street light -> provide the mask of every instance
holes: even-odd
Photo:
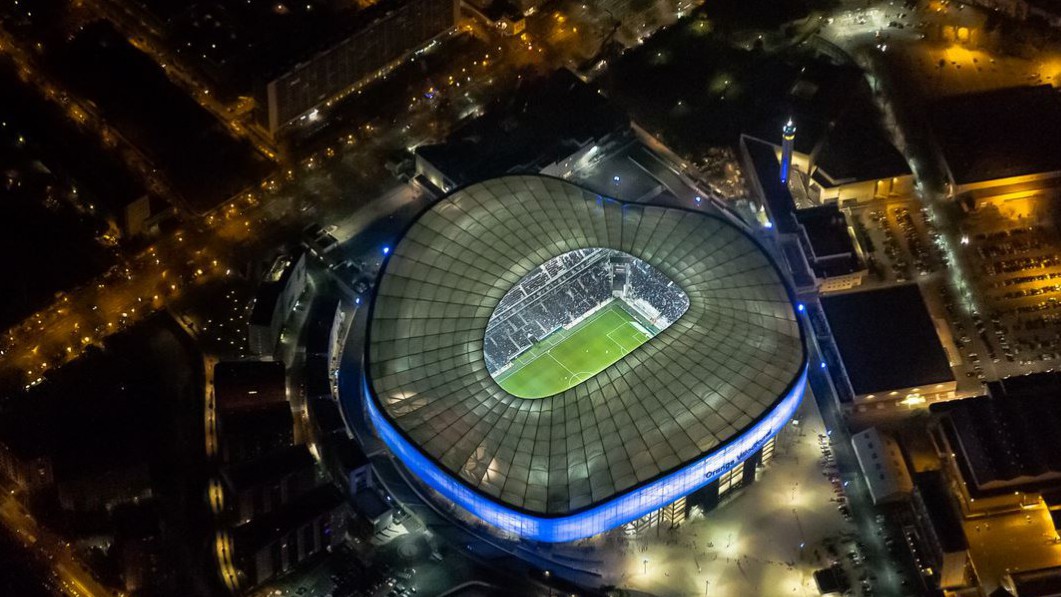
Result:
[[[646,576],[647,574],[647,566],[648,560],[649,559],[645,558],[643,560],[644,571],[643,572]]]

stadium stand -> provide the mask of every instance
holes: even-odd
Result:
[[[493,374],[502,371],[515,358],[560,328],[569,327],[612,299],[617,298],[652,324],[654,333],[666,328],[685,312],[689,304],[688,297],[664,275],[644,262],[618,251],[597,248],[572,251],[551,259],[526,276],[503,297],[488,326],[484,342],[484,352],[488,369]]]

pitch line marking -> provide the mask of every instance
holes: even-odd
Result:
[[[560,361],[549,352],[548,351],[547,355],[555,362],[561,366],[565,370],[569,373],[569,378],[577,379],[577,375],[568,368]]]

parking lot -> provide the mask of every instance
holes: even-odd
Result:
[[[1061,364],[1061,253],[1061,236],[1047,214],[1033,214],[1028,206],[1009,206],[1003,211],[989,206],[971,214],[961,214],[961,243],[949,249],[930,212],[913,199],[873,203],[850,210],[854,230],[871,270],[862,288],[915,281],[920,286],[929,310],[940,326],[941,341],[956,369],[959,396],[978,393],[985,382],[1035,371],[1052,371]],[[956,290],[955,279],[964,290]],[[954,255],[961,263],[951,263]]]
[[[1032,212],[1004,212],[989,206],[965,218],[962,224],[962,246],[959,253],[973,296],[972,328],[959,330],[958,338],[968,359],[991,361],[1001,375],[1054,370],[1061,354],[1061,260],[1058,256],[1061,242],[1056,226],[1048,214],[1035,213],[1036,206],[1031,204]],[[983,352],[966,349],[978,339]]]
[[[915,200],[884,201],[851,210],[851,215],[856,234],[864,251],[866,251],[870,269],[869,283],[902,283],[910,281],[918,281],[939,271],[949,265],[946,256],[940,249],[941,236],[925,210]]]

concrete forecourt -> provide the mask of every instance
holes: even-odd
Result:
[[[467,186],[438,201],[415,220],[387,257],[370,304],[361,394],[369,420],[392,453],[427,486],[495,527],[535,541],[562,542],[592,536],[640,518],[704,486],[753,455],[792,418],[806,387],[806,354],[803,331],[791,293],[776,265],[749,233],[720,216],[697,211],[627,203],[605,198],[565,181],[541,176],[509,176]],[[620,251],[653,267],[688,295],[689,309],[652,338],[617,300],[558,335],[548,335],[495,380],[484,361],[484,333],[503,296],[538,266],[568,252],[598,248]]]

